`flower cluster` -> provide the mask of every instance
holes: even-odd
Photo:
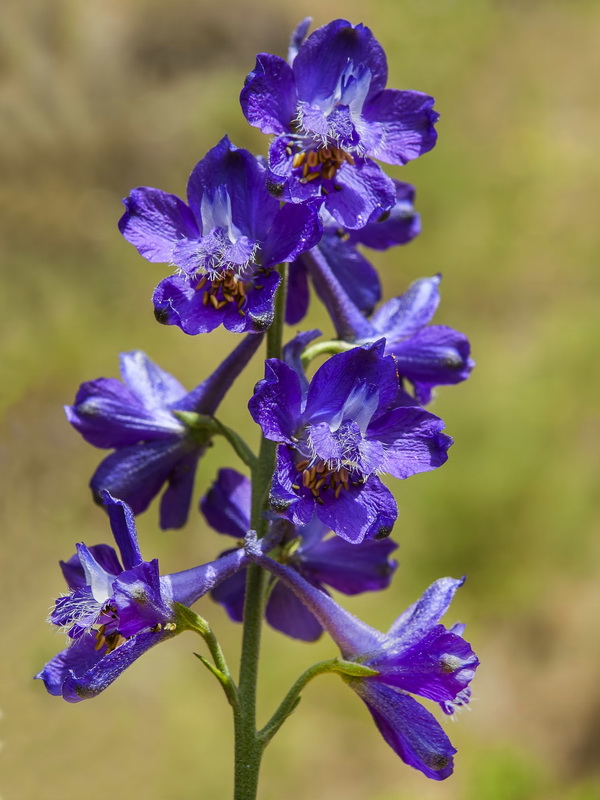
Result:
[[[72,702],[96,696],[147,649],[189,628],[203,635],[216,664],[200,657],[222,684],[234,709],[244,708],[243,678],[237,688],[207,622],[188,608],[208,592],[233,620],[254,626],[262,613],[271,627],[299,640],[314,641],[326,630],[341,652],[335,668],[365,703],[385,740],[406,763],[438,781],[451,775],[455,750],[437,721],[412,695],[432,700],[447,714],[470,701],[469,684],[479,663],[458,624],[448,629],[439,622],[462,580],[439,579],[383,634],[341,609],[329,591],[351,595],[388,588],[397,565],[391,556],[397,546],[389,537],[399,513],[386,476],[402,480],[444,465],[452,441],[441,419],[426,408],[436,387],[465,381],[473,367],[467,336],[447,326],[430,324],[439,303],[440,275],[418,279],[400,296],[383,302],[379,276],[361,248],[384,250],[409,243],[421,232],[413,186],[389,178],[376,161],[399,166],[429,151],[436,143],[434,99],[422,92],[388,89],[386,55],[369,28],[338,19],[308,34],[310,20],[304,20],[293,33],[287,58],[261,53],[241,92],[240,103],[247,122],[273,137],[265,160],[223,138],[191,170],[185,200],[154,188],[138,187],[128,195],[118,229],[147,261],[169,265],[153,294],[154,317],[192,336],[223,328],[242,337],[221,364],[191,392],[139,350],[120,354],[121,379],[101,378],[83,383],[65,415],[89,444],[110,451],[90,478],[93,497],[106,509],[121,558],[110,546],[77,544],[77,554],[60,565],[70,591],[57,599],[49,621],[67,632],[68,646],[38,673],[50,693]],[[208,526],[239,541],[209,563],[161,576],[157,560],[142,560],[133,516],[144,512],[160,492],[160,527],[181,528],[189,517],[199,460],[217,435],[228,442],[252,474],[250,478],[230,468],[222,469],[199,503]],[[263,436],[259,455],[216,416],[222,399],[266,338],[268,356],[247,408]],[[311,285],[329,315],[337,338],[319,341],[320,331],[300,331],[282,347],[282,323],[299,324],[310,306]],[[314,371],[311,362],[324,354],[328,358]]]

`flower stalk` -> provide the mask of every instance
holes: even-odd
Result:
[[[261,631],[266,598],[267,574],[260,566],[250,564],[247,575],[239,682],[239,711],[234,714],[235,736],[235,777],[234,800],[255,800],[257,794],[259,771],[265,744],[256,732],[256,698]],[[269,490],[275,465],[275,443],[262,437],[258,459],[252,471],[252,504],[251,525],[261,539],[266,533],[267,523],[263,516],[267,506]],[[277,267],[281,278],[275,299],[273,322],[267,334],[267,358],[281,358],[286,288],[286,264]]]

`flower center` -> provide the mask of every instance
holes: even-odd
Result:
[[[299,152],[294,156],[292,164],[293,168],[301,170],[302,174],[300,182],[305,184],[318,178],[333,181],[340,167],[345,163],[354,164],[354,158],[347,152],[338,147],[328,146]],[[342,188],[334,185],[334,189],[338,190]],[[327,192],[324,186],[323,191]]]
[[[102,610],[97,621],[105,620],[96,630],[96,639],[95,650],[97,651],[106,645],[106,654],[111,653],[128,640],[118,631],[117,626],[119,621],[117,609],[114,605],[108,604]]]
[[[360,485],[361,481],[351,481],[349,471],[343,466],[336,469],[330,468],[326,462],[322,460],[309,467],[308,458],[296,463],[296,468],[301,476],[301,484],[292,484],[292,488],[297,491],[303,486],[308,489],[319,504],[323,505],[323,500],[319,494],[330,489],[336,500],[343,490],[348,490],[351,485]]]
[[[95,650],[98,651],[106,644],[106,654],[110,653],[127,641],[126,637],[125,637],[117,631],[106,634],[106,626],[102,624],[96,633],[96,641]]]
[[[209,281],[209,276],[203,276],[195,287],[195,291],[205,291],[202,300],[204,306],[212,305],[215,310],[219,310],[232,303],[237,304],[239,316],[245,317],[246,314],[242,307],[247,303],[246,292],[246,282],[234,275],[232,270],[227,270],[223,276],[216,277]],[[263,288],[259,283],[253,286],[258,289]]]

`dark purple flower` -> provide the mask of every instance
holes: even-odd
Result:
[[[266,168],[247,150],[236,148],[226,136],[196,165],[190,176],[187,189],[187,204],[176,196],[148,187],[137,187],[124,201],[127,210],[119,222],[120,233],[150,262],[166,262],[177,270],[175,275],[161,281],[154,294],[155,315],[160,323],[178,325],[185,333],[194,334],[211,331],[221,324],[235,333],[264,331],[272,323],[273,300],[280,278],[274,267],[280,263],[294,260],[300,253],[316,244],[321,236],[321,226],[316,208],[312,204],[282,207],[266,190]]]
[[[70,592],[57,600],[49,621],[65,630],[72,641],[68,647],[49,661],[35,677],[44,681],[47,691],[70,702],[76,702],[96,696],[113,682],[122,671],[151,647],[185,630],[185,622],[178,617],[175,602],[189,606],[223,580],[247,564],[247,557],[241,549],[207,564],[171,575],[159,576],[158,560],[143,561],[138,545],[134,516],[126,504],[103,491],[102,499],[107,508],[113,533],[121,555],[122,566],[113,548],[103,544],[88,548],[82,543],[77,545],[77,554],[66,562],[60,562]]]
[[[375,269],[356,247],[362,245],[378,250],[384,250],[394,246],[407,244],[420,233],[420,218],[414,209],[414,188],[408,184],[395,181],[396,203],[390,211],[382,213],[377,221],[371,222],[357,230],[347,230],[339,226],[326,209],[322,206],[323,236],[317,247],[299,256],[290,266],[286,311],[286,322],[291,325],[297,324],[307,312],[309,301],[307,278],[311,273],[317,292],[328,306],[330,292],[327,282],[320,276],[320,264],[324,261],[335,278],[358,309],[369,316],[381,298],[381,287],[379,277]]]
[[[332,318],[339,339],[360,345],[386,338],[385,353],[395,357],[399,375],[413,385],[416,402],[422,404],[429,403],[434,386],[455,384],[467,379],[476,363],[471,359],[469,339],[449,326],[429,325],[440,301],[439,287],[441,275],[416,280],[404,294],[386,302],[368,320],[350,296],[319,248],[315,248],[304,258],[309,259],[313,281]]]
[[[419,472],[429,471],[444,463],[452,440],[442,432],[443,421],[420,408],[396,405],[400,387],[394,358],[383,354],[384,340],[335,355],[319,368],[306,391],[297,372],[281,360],[266,360],[266,377],[257,386],[249,404],[250,411],[266,438],[280,443],[270,499],[272,510],[297,525],[307,525],[315,512],[322,523],[349,542],[358,543],[367,538],[381,538],[390,534],[398,511],[393,496],[377,477],[384,472],[401,479]]]
[[[383,210],[390,209],[394,202],[394,184],[371,158],[394,164],[404,164],[433,148],[437,136],[434,125],[439,115],[433,109],[434,98],[420,92],[386,89],[387,65],[385,53],[369,29],[361,24],[353,26],[346,20],[338,19],[315,31],[302,43],[308,27],[303,22],[292,39],[289,64],[280,57],[264,53],[257,56],[255,69],[247,76],[240,98],[243,111],[249,122],[266,134],[276,134],[269,153],[269,179],[271,191],[285,201],[301,202],[313,197],[324,196],[326,207],[339,224],[347,228],[360,228]]]
[[[269,558],[250,538],[247,547],[251,560],[268,570],[289,587],[314,615],[340,648],[344,659],[357,662],[376,671],[374,676],[345,679],[366,704],[385,740],[404,761],[434,780],[443,780],[452,773],[455,749],[434,717],[413,698],[412,694],[437,702],[446,714],[469,702],[470,695],[469,684],[479,663],[471,647],[461,636],[465,626],[457,625],[447,629],[439,623],[462,581],[444,577],[431,585],[417,602],[397,618],[388,632],[384,634],[370,627],[340,607],[331,597],[308,582],[296,571]]]
[[[324,585],[349,595],[381,590],[388,587],[397,563],[388,559],[398,545],[388,539],[381,541],[365,541],[359,546],[350,544],[339,537],[325,538],[328,529],[315,517],[310,523],[297,529],[285,522],[290,530],[279,557],[313,585],[325,591]],[[209,524],[218,532],[243,539],[250,527],[251,484],[247,478],[231,469],[221,469],[213,485],[201,503],[201,508]],[[322,632],[322,625],[285,584],[278,582],[270,592],[266,608],[266,620],[276,629],[292,637],[307,641],[317,640]],[[213,590],[212,596],[215,601],[222,604],[234,621],[241,622],[243,618],[245,587],[245,571],[240,571]]]
[[[135,514],[143,512],[166,483],[167,487],[161,499],[160,524],[163,529],[182,527],[187,519],[197,464],[209,441],[209,434],[189,428],[178,416],[176,412],[192,412],[212,416],[230,387],[261,343],[262,335],[251,334],[245,337],[213,374],[188,394],[176,379],[156,365],[140,350],[121,354],[120,365],[122,380],[102,378],[82,384],[77,394],[74,405],[65,407],[68,420],[90,444],[102,448],[115,448],[114,452],[103,460],[92,477],[90,484],[95,497],[104,489],[128,503]]]

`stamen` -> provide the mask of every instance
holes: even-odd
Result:
[[[302,176],[299,181],[305,184],[320,177],[326,181],[333,180],[341,167],[346,163],[354,166],[355,160],[351,154],[336,146],[327,145],[320,148],[301,151],[295,154],[291,164],[293,168],[302,168]],[[334,186],[338,191],[341,187]]]
[[[342,466],[336,469],[331,466],[328,462],[321,459],[310,468],[308,459],[304,459],[296,464],[296,468],[302,477],[301,484],[297,483],[292,484],[292,489],[297,492],[303,487],[311,492],[312,496],[320,505],[324,503],[319,493],[330,488],[333,490],[335,499],[339,498],[343,490],[347,491],[350,487],[350,475],[348,469]],[[361,485],[353,483],[353,485]]]
[[[205,307],[210,303],[215,310],[220,310],[230,303],[236,303],[238,308],[238,313],[242,316],[246,316],[242,309],[246,302],[246,289],[245,282],[234,275],[232,271],[228,271],[222,276],[213,278],[209,283],[207,275],[203,277],[196,286],[196,290],[205,290],[201,301]],[[254,288],[263,288],[260,284]]]
[[[292,164],[293,168],[296,168],[302,166],[306,158],[306,153],[304,152],[298,152],[294,157]]]

